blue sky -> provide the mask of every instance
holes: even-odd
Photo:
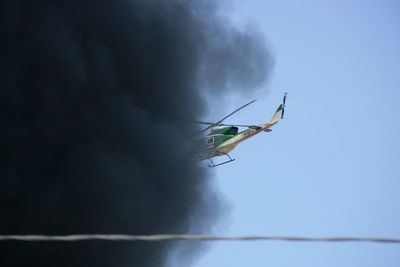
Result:
[[[276,63],[271,81],[253,95],[233,98],[232,109],[257,97],[257,102],[229,119],[226,123],[250,124],[263,122],[269,119],[281,101],[283,92],[289,92],[285,119],[275,126],[272,132],[259,135],[238,146],[231,154],[238,161],[212,170],[222,197],[229,203],[230,215],[219,225],[215,227],[215,234],[230,235],[291,235],[317,237],[343,236],[400,238],[400,118],[399,92],[400,84],[400,1],[377,1],[285,1],[235,0],[230,7],[229,15],[236,25],[255,24],[262,31],[276,59]],[[338,266],[345,267],[400,266],[400,245],[356,243],[333,243],[273,242],[211,242],[207,252],[196,260],[195,267],[231,266]],[[219,119],[211,115],[208,120]],[[226,113],[232,110],[227,110],[217,112]]]

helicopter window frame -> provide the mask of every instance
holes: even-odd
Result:
[[[214,137],[208,137],[206,140],[206,145],[210,145],[214,144]]]

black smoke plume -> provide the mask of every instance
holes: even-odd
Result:
[[[214,1],[191,0],[95,0],[2,0],[0,6],[1,52],[0,65],[0,234],[43,234],[47,235],[86,234],[149,234],[207,232],[216,221],[221,206],[207,172],[191,160],[184,137],[197,129],[182,122],[182,118],[198,119],[205,111],[204,95],[208,93],[229,94],[236,85],[248,90],[265,82],[272,60],[256,34],[232,29],[218,14],[219,10]],[[45,243],[1,242],[0,247],[0,266],[163,266],[175,243],[113,242],[90,241],[70,243]],[[194,251],[192,246],[186,253]]]

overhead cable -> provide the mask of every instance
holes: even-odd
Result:
[[[387,243],[396,243],[400,244],[400,239],[386,238],[376,238],[354,237],[311,237],[289,236],[225,236],[203,235],[170,234],[150,235],[136,235],[114,234],[78,234],[74,235],[0,235],[0,241],[63,241],[67,242],[74,241],[88,241],[92,240],[115,241],[174,241],[183,240],[206,241],[296,241],[319,242],[364,242]]]

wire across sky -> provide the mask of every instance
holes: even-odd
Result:
[[[103,240],[101,241],[150,241],[154,242],[165,241],[177,241],[181,240],[204,241],[294,241],[317,242],[364,242],[400,244],[400,239],[384,238],[345,237],[311,237],[289,236],[225,236],[203,235],[168,234],[156,235],[135,235],[113,234],[103,235],[105,234],[78,234],[76,235],[0,235],[0,241],[65,241],[65,242],[76,241]]]

